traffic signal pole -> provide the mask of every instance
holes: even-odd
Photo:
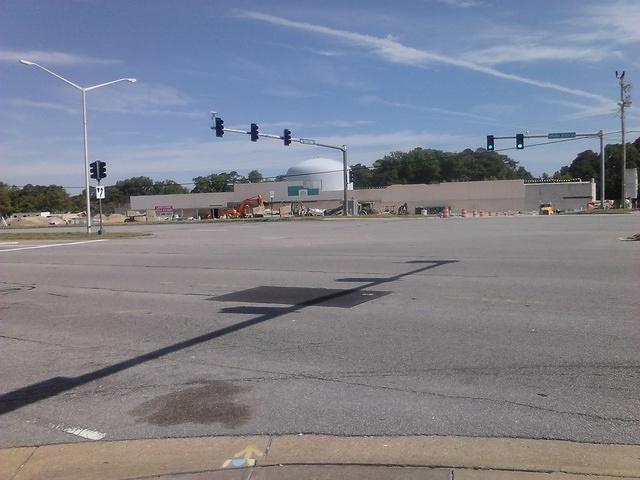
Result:
[[[343,215],[347,217],[347,203],[348,181],[347,148],[346,144],[341,146],[322,143],[312,139],[290,137],[290,141],[306,145],[312,145],[318,147],[327,148],[341,151],[343,160]],[[224,132],[238,133],[240,134],[251,135],[251,130],[244,130],[224,127]],[[284,141],[285,137],[282,135],[277,135],[259,132],[258,137],[270,138]],[[215,129],[216,112],[211,112],[214,125],[210,128]]]
[[[93,162],[89,165],[90,177],[97,180],[96,196],[99,201],[99,211],[100,215],[99,219],[100,223],[100,227],[98,232],[99,236],[103,234],[102,219],[103,215],[102,210],[102,200],[104,192],[102,191],[100,195],[98,194],[101,187],[101,179],[106,178],[106,162],[100,161],[98,160]]]
[[[551,133],[544,135],[525,135],[521,134],[523,139],[528,138],[562,139],[587,138],[593,138],[598,137],[600,144],[601,176],[600,180],[601,190],[600,194],[601,196],[600,203],[602,208],[604,208],[605,197],[605,160],[604,137],[604,130],[599,130],[598,132],[592,133],[579,133],[573,132]],[[487,135],[487,144],[493,145],[494,140],[501,139],[516,139],[518,136],[503,136]],[[495,147],[490,151],[496,151]],[[520,149],[524,149],[524,145]]]
[[[102,202],[102,198],[99,198],[99,227],[98,234],[101,235],[103,234],[103,217]],[[100,186],[100,179],[98,179],[98,186]]]

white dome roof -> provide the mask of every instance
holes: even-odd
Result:
[[[286,175],[290,175],[309,174],[323,172],[332,172],[339,169],[341,175],[343,167],[342,162],[327,158],[317,157],[319,158],[314,158],[303,161],[293,166],[288,169]]]
[[[319,157],[303,161],[289,168],[284,178],[286,181],[298,182],[307,188],[318,188],[322,191],[335,191],[343,189],[343,162],[332,159]],[[352,189],[352,184],[347,188]]]

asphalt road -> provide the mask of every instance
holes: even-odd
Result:
[[[18,248],[64,243],[60,241],[24,241],[0,246],[0,447],[76,441],[84,437],[112,439],[232,434],[322,433],[348,435],[409,434],[447,434],[565,439],[609,443],[640,443],[640,242],[619,242],[618,237],[640,232],[639,215],[459,219],[412,219],[263,223],[228,223],[130,227],[152,232],[154,236],[31,249]]]

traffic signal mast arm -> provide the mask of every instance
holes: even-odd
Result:
[[[346,151],[346,145],[341,146],[320,143],[314,140],[302,138],[297,138],[292,136],[290,140],[293,142],[321,147],[334,149],[342,151]],[[251,135],[251,130],[247,130],[224,127],[224,132],[238,133],[240,134]],[[284,136],[259,132],[258,135],[259,138],[270,138],[280,140],[284,140]]]
[[[576,133],[570,137],[572,138],[575,137],[586,137],[584,138],[593,137],[599,137],[601,133],[597,132],[595,133]],[[547,139],[550,138],[549,135],[552,135],[552,139],[554,134],[553,133],[549,134],[539,135],[529,135],[525,134],[524,137],[525,139],[534,138],[543,138]],[[505,136],[497,136],[493,135],[494,140],[503,139],[515,139],[517,135]]]
[[[286,140],[290,142],[295,142],[306,145],[310,145],[318,147],[328,148],[341,151],[343,160],[343,215],[347,217],[347,200],[348,178],[347,149],[347,145],[340,145],[342,146],[320,143],[312,139],[290,137],[290,132],[289,130]],[[263,137],[285,141],[285,135],[277,135],[265,133],[260,133],[256,125],[255,129],[257,138]],[[226,132],[236,133],[248,135],[252,135],[252,130],[244,130],[224,127],[223,133]],[[212,111],[211,113],[214,126],[211,128],[215,130],[217,116],[217,112]]]

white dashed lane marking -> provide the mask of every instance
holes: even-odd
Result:
[[[21,250],[38,249],[56,247],[71,245],[76,245],[109,241],[106,239],[99,239],[97,240],[89,240],[85,241],[71,242],[55,244],[51,244],[32,246],[25,246],[13,248],[4,249],[0,249],[0,253],[4,252],[19,251]]]

